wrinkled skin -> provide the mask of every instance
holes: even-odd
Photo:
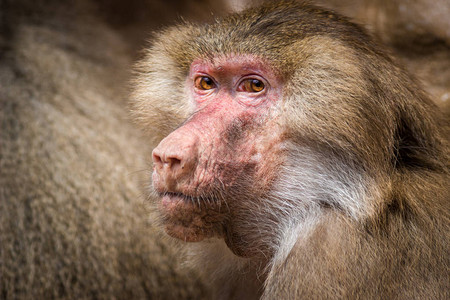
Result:
[[[216,57],[212,62],[199,60],[193,62],[186,83],[186,89],[194,108],[194,113],[185,123],[165,138],[153,152],[154,169],[153,176],[154,188],[161,197],[160,208],[162,212],[168,234],[172,236],[186,241],[195,242],[210,237],[219,237],[241,239],[227,224],[239,210],[242,200],[250,194],[253,200],[270,188],[277,165],[281,163],[282,137],[277,119],[277,107],[281,94],[281,79],[263,61],[251,56],[234,56],[230,57]],[[214,81],[212,89],[203,89],[196,86],[196,80],[206,76]],[[248,91],[248,80],[254,79],[264,83],[264,89],[258,92]],[[229,245],[236,242],[228,241]]]

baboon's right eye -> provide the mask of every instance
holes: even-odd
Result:
[[[195,79],[195,87],[201,90],[208,90],[212,89],[216,87],[215,83],[210,77],[206,76],[200,76]]]

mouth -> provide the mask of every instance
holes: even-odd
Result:
[[[193,202],[195,201],[197,197],[192,196],[181,193],[173,192],[161,192],[163,193],[158,193],[159,198],[163,200],[175,201],[180,200],[184,201],[185,202]]]

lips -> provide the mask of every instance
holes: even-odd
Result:
[[[160,196],[160,202],[159,204],[164,213],[171,215],[175,214],[180,218],[179,212],[185,210],[186,213],[200,213],[203,202],[197,197],[190,196],[182,193],[168,192],[160,193],[159,198]]]
[[[186,195],[182,193],[169,192],[165,192],[160,194],[160,198],[159,207],[166,221],[172,223],[177,223],[187,227],[192,226],[195,216],[201,215],[204,210],[204,207],[200,201],[195,197]]]

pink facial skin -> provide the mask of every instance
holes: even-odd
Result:
[[[172,236],[190,242],[200,241],[208,237],[236,237],[240,234],[228,226],[228,220],[239,213],[244,199],[258,202],[258,195],[268,190],[280,163],[282,135],[277,119],[277,105],[282,94],[281,80],[262,59],[249,55],[217,56],[211,61],[198,60],[192,63],[189,75],[186,81],[186,89],[195,111],[191,117],[180,127],[164,138],[153,152],[154,169],[153,174],[153,186],[161,198],[159,206],[162,213],[167,233]],[[263,83],[264,88],[257,92],[248,89],[248,81],[253,79]],[[212,88],[202,89],[198,82],[203,76],[213,80]]]

